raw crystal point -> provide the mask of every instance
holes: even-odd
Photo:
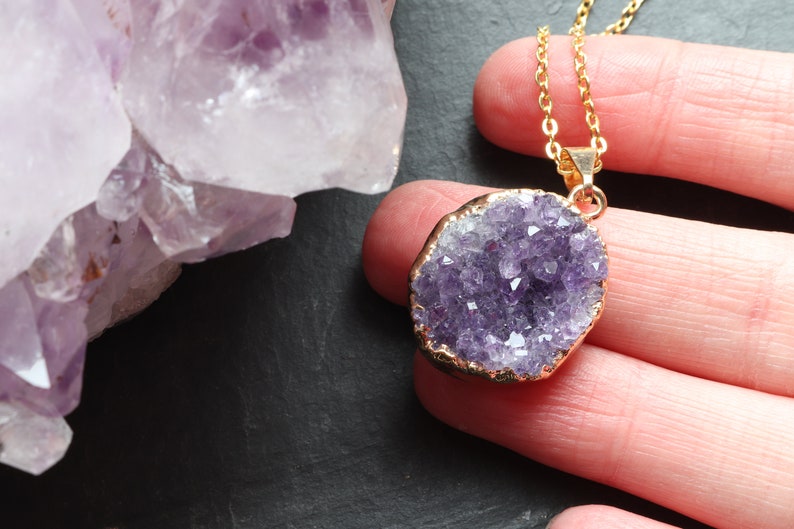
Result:
[[[187,180],[263,193],[293,196],[306,191],[334,186],[370,193],[388,190],[399,156],[405,100],[400,74],[395,62],[391,36],[380,2],[359,0],[212,0],[200,3],[184,0],[160,4],[158,0],[134,1],[133,18],[134,45],[123,81],[125,106],[137,128],[162,158]]]
[[[75,407],[79,399],[82,365],[86,340],[86,334],[83,322],[87,309],[86,302],[54,303],[43,300],[36,295],[30,282],[23,276],[13,280],[0,290],[0,334],[3,338],[0,348],[0,386],[5,394],[22,401],[31,409],[62,414],[68,413]]]
[[[0,22],[0,129],[0,254],[0,287],[27,268],[64,218],[93,201],[101,184],[129,147],[130,124],[107,70],[97,52],[94,40],[86,31],[77,13],[69,2],[50,0],[4,2]]]
[[[35,413],[19,403],[0,402],[0,447],[0,463],[8,465],[38,475],[60,460],[71,442],[72,432],[62,416],[49,417]],[[30,442],[33,438],[37,442]]]
[[[290,197],[268,195],[195,182],[187,182],[147,144],[139,134],[135,133],[130,150],[111,174],[99,192],[96,209],[103,217],[120,222],[128,221],[134,213],[138,213],[165,257],[182,262],[194,262],[232,251],[246,248],[275,237],[283,237],[289,234],[295,211],[295,203]]]
[[[294,194],[334,186],[370,192],[385,190],[393,180],[400,149],[406,102],[385,11],[393,9],[394,0],[210,0],[205,2],[138,0],[35,0],[11,3],[0,16],[0,115],[5,128],[0,133],[0,410],[0,462],[37,474],[61,459],[73,435],[63,417],[79,403],[86,339],[147,306],[179,275],[179,262],[194,262],[289,234],[295,210]]]
[[[387,18],[391,18],[395,5],[395,0],[381,0],[382,7],[385,14]]]
[[[498,372],[510,369],[516,376],[534,379],[544,376],[544,368],[554,368],[589,329],[602,305],[607,275],[607,257],[604,245],[595,228],[589,224],[558,195],[531,190],[521,190],[494,194],[479,200],[483,205],[466,207],[439,223],[444,228],[428,241],[429,249],[418,258],[411,281],[413,316],[416,330],[429,354],[445,348],[464,362],[475,362],[487,371]]]

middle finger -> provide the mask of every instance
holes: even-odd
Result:
[[[610,277],[605,312],[587,341],[671,369],[701,377],[783,395],[794,395],[794,236],[725,227],[631,211],[612,209],[598,223],[610,254]],[[447,182],[427,181],[410,183],[392,192],[382,203],[370,223],[364,245],[365,270],[374,288],[399,304],[407,301],[407,272],[435,223],[445,214],[487,189]]]

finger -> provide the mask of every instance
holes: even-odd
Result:
[[[494,442],[550,466],[630,492],[721,529],[760,527],[767,529],[790,529],[794,523],[794,458],[790,447],[794,442],[794,405],[791,399],[687,376],[593,346],[584,345],[548,381],[506,386],[479,379],[464,381],[435,369],[418,353],[415,358],[414,380],[418,397],[431,414],[457,429]]]
[[[604,159],[605,167],[621,171],[675,177],[729,190],[794,209],[794,181],[788,175],[794,158],[794,76],[787,74],[794,69],[794,55],[680,42],[664,39],[624,35],[587,39],[588,70],[596,112],[609,147]],[[546,139],[541,130],[542,115],[537,101],[539,90],[534,80],[536,39],[526,38],[509,43],[493,54],[483,67],[474,88],[474,117],[482,134],[497,145],[519,152],[543,157]],[[588,145],[589,140],[575,75],[569,37],[552,37],[549,47],[550,85],[554,117],[560,124],[559,142],[563,145]]]
[[[600,505],[585,505],[567,509],[558,515],[547,525],[547,529],[674,529],[672,526],[612,507]]]
[[[597,224],[610,252],[609,284],[605,311],[587,341],[675,370],[714,380],[785,395],[794,395],[794,236],[731,228],[612,208]],[[488,189],[447,182],[425,181],[404,185],[388,195],[373,216],[365,236],[363,252],[365,272],[374,288],[393,302],[406,303],[408,270],[438,218]]]

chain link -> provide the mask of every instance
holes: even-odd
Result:
[[[591,138],[590,144],[596,151],[594,174],[602,169],[601,156],[607,151],[607,143],[601,134],[599,118],[596,114],[590,86],[590,82],[586,69],[587,56],[584,51],[586,21],[596,0],[582,0],[577,10],[577,16],[569,32],[573,38],[572,45],[575,52],[574,63],[580,97],[585,110],[586,122]],[[536,55],[538,63],[535,79],[540,89],[539,105],[544,114],[542,129],[548,140],[545,151],[548,157],[554,160],[560,173],[564,175],[571,174],[574,168],[561,164],[562,148],[556,139],[558,128],[557,122],[552,116],[552,101],[549,93],[548,50],[550,31],[548,26],[538,28],[537,38],[538,44]],[[621,13],[621,17],[616,23],[609,25],[601,35],[610,35],[623,33],[631,23],[637,11],[645,0],[631,0]]]
[[[623,10],[620,19],[616,22],[609,25],[600,35],[609,35],[620,34],[626,31],[632,21],[634,16],[645,0],[631,0]],[[588,16],[596,0],[583,0],[577,10],[577,16],[571,31],[579,26],[583,32],[586,25]]]
[[[581,28],[575,27],[573,30],[573,47],[575,51],[574,65],[577,76],[577,84],[581,100],[585,110],[586,118],[586,124],[589,128],[591,139],[591,147],[596,149],[596,165],[594,171],[600,171],[602,164],[600,157],[607,149],[607,144],[600,131],[600,122],[595,112],[595,109],[590,88],[590,81],[586,69],[587,58],[583,50],[584,44],[584,34]]]
[[[537,39],[538,45],[536,53],[538,64],[535,75],[535,79],[540,89],[540,93],[538,99],[539,105],[544,114],[544,119],[542,123],[542,128],[544,133],[548,138],[548,142],[546,146],[546,153],[548,157],[554,160],[558,167],[560,166],[560,158],[562,149],[560,145],[556,140],[556,135],[558,131],[558,125],[556,121],[552,116],[552,102],[549,92],[548,61],[548,44],[550,33],[549,26],[538,27]]]

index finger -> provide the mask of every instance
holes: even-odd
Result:
[[[585,48],[594,103],[609,148],[603,159],[606,167],[614,170],[673,177],[713,186],[794,209],[794,181],[788,176],[794,159],[794,98],[794,55],[673,41],[666,39],[622,35],[588,38]],[[521,153],[543,156],[546,139],[541,130],[542,114],[537,102],[539,90],[534,79],[536,39],[526,38],[509,43],[495,52],[483,66],[474,88],[474,115],[478,128],[487,139],[502,147]],[[550,86],[554,117],[561,125],[558,139],[563,146],[588,145],[589,139],[577,85],[569,37],[552,37],[549,50]]]

